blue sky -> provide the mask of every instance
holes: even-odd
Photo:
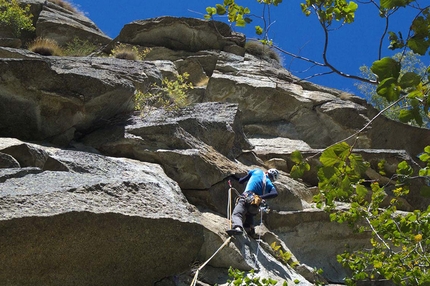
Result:
[[[73,4],[97,25],[103,32],[112,38],[116,37],[124,25],[133,21],[162,16],[174,16],[203,18],[206,6],[213,6],[217,3],[222,3],[222,0],[145,0],[128,0],[109,2],[98,0],[71,0]],[[361,4],[356,1],[359,5],[356,15],[355,23],[343,27],[332,33],[329,48],[328,59],[337,69],[350,74],[359,75],[359,67],[363,65],[370,66],[373,61],[377,60],[379,41],[384,28],[384,20],[378,16],[376,8],[372,5]],[[322,63],[323,31],[317,22],[315,15],[307,17],[301,12],[300,3],[306,0],[285,0],[278,7],[274,7],[271,11],[272,23],[270,37],[276,45],[289,52],[318,61]],[[357,90],[354,85],[355,81],[343,78],[337,75],[330,75],[309,79],[314,83],[358,94]],[[327,71],[314,68],[309,69],[311,64],[287,56],[283,56],[284,67],[300,78],[305,78],[311,75]],[[401,9],[399,15],[391,21],[390,30],[397,32],[402,31],[403,35],[407,35],[407,29],[411,20],[416,14],[406,13],[408,9]],[[254,14],[261,15],[262,6],[254,0],[235,0],[241,4],[249,7]],[[256,19],[246,28],[239,28],[233,27],[235,31],[245,33],[248,38],[255,38],[254,26],[261,23]],[[388,39],[383,43],[383,56],[389,56],[394,54],[387,49]],[[225,17],[217,19],[225,22]]]

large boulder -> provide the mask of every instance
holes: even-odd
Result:
[[[177,182],[182,189],[188,200],[197,205],[225,214],[227,202],[226,188],[228,188],[227,180],[234,174],[246,174],[247,167],[235,160],[244,150],[253,148],[244,135],[240,122],[240,114],[237,104],[208,102],[193,105],[175,112],[168,112],[161,110],[155,111],[144,116],[132,116],[122,124],[97,130],[86,136],[82,141],[86,146],[90,146],[109,156],[118,156],[132,158],[143,161],[156,163],[161,165],[168,176]]]
[[[111,38],[105,34],[87,17],[81,12],[71,5],[69,6],[73,9],[67,9],[55,3],[55,1],[33,0],[21,0],[21,5],[30,5],[30,9],[33,16],[33,20],[35,28],[35,36],[55,40],[60,45],[64,45],[69,42],[72,42],[75,38],[95,44],[100,44],[104,45],[110,42]]]
[[[19,141],[15,139],[1,139],[0,152],[14,157],[17,153],[16,161],[21,163],[20,167],[0,169],[0,206],[0,223],[2,230],[0,238],[2,252],[0,280],[16,285],[32,284],[55,285],[87,284],[100,285],[142,285],[185,270],[198,254],[203,242],[203,228],[199,223],[199,212],[187,202],[178,185],[164,174],[161,166],[122,158],[111,158],[95,154],[44,147]],[[52,161],[57,161],[56,169]]]
[[[83,139],[84,144],[95,148],[105,154],[133,158],[144,161],[155,162],[162,165],[166,173],[178,183],[182,189],[201,189],[205,190],[218,183],[230,175],[244,170],[232,160],[244,150],[251,147],[244,135],[239,122],[239,114],[236,104],[203,103],[194,105],[177,112],[158,111],[143,117],[133,116],[123,125],[97,130]]]
[[[413,157],[420,154],[429,141],[430,135],[430,130],[411,126],[388,119],[382,115],[372,120],[379,112],[364,100],[353,95],[311,84],[294,77],[282,68],[248,54],[243,57],[221,53],[219,57],[214,71],[209,80],[203,101],[237,102],[243,114],[242,121],[245,131],[249,137],[283,137],[288,139],[301,140],[305,142],[313,148],[322,148],[350,137],[348,143],[352,144],[356,139],[355,148],[404,149]],[[360,129],[371,123],[365,130]]]
[[[235,33],[231,30],[230,26],[225,23],[217,21],[208,21],[192,18],[181,18],[165,16],[146,20],[137,20],[124,26],[117,37],[113,40],[113,44],[118,42],[147,47],[163,47],[175,50],[183,50],[192,52],[196,52],[202,50],[224,50],[244,54],[244,49],[245,37],[241,34]]]
[[[74,136],[76,131],[82,133],[99,125],[108,124],[116,115],[134,110],[133,98],[135,90],[141,86],[150,84],[160,79],[160,75],[152,63],[141,63],[110,58],[66,58],[37,56],[33,53],[20,51],[15,53],[13,49],[2,48],[9,57],[0,59],[0,77],[2,81],[0,88],[0,99],[2,103],[0,107],[0,136],[11,136],[25,140],[48,140],[58,144],[67,145]]]

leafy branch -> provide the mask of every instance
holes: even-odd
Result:
[[[193,87],[192,83],[187,82],[189,75],[188,73],[177,74],[175,80],[171,80],[167,78],[162,79],[161,85],[156,83],[152,84],[146,92],[140,90],[136,91],[134,100],[135,106],[135,110],[139,111],[143,114],[150,111],[153,108],[163,108],[167,110],[176,110],[187,105],[187,93],[188,89],[192,89]]]
[[[395,174],[390,179],[394,188],[390,192],[392,198],[388,197],[386,187],[376,180],[367,180],[363,179],[365,171],[369,168],[369,163],[363,160],[361,156],[353,153],[353,147],[343,141],[322,151],[320,158],[321,165],[318,169],[318,186],[320,193],[314,197],[317,207],[321,208],[328,212],[331,220],[340,223],[347,223],[356,230],[370,235],[369,249],[348,250],[337,256],[338,262],[351,270],[353,275],[345,280],[348,285],[355,285],[356,281],[365,280],[374,281],[384,279],[390,280],[397,285],[424,285],[430,282],[430,274],[428,270],[430,266],[430,206],[424,210],[415,210],[411,212],[399,212],[398,208],[402,206],[403,197],[410,193],[410,181],[418,178],[430,181],[430,146],[426,147],[419,158],[425,165],[421,168],[416,177],[411,166],[405,160],[399,163]],[[430,187],[427,183],[420,189],[422,197],[430,197]],[[339,202],[347,203],[348,208],[340,208]],[[383,162],[379,166],[383,169]],[[381,168],[380,173],[385,174]]]
[[[373,63],[371,70],[376,75],[375,79],[345,73],[334,66],[328,59],[330,32],[338,29],[347,24],[353,24],[358,6],[354,1],[340,0],[306,0],[301,5],[302,12],[307,16],[315,14],[323,30],[324,38],[322,57],[323,63],[304,57],[300,56],[277,47],[275,49],[291,57],[306,61],[313,65],[328,68],[329,72],[318,74],[320,75],[335,73],[341,76],[362,82],[377,85],[377,93],[391,102],[397,101],[401,94],[407,94],[408,101],[411,105],[401,112],[399,120],[406,123],[414,121],[423,126],[423,116],[430,117],[429,113],[430,105],[429,88],[430,76],[427,70],[427,77],[423,77],[412,71],[400,76],[401,61],[393,62],[392,58],[386,57],[382,58],[382,43],[388,32],[390,43],[390,49],[403,49],[404,54],[407,48],[418,54],[423,55],[427,52],[430,46],[430,31],[428,27],[430,23],[430,6],[420,7],[417,0],[381,0],[378,5],[375,0],[371,0],[362,4],[373,4],[377,9],[379,16],[385,19],[385,27],[379,45],[379,59]],[[228,21],[237,26],[242,27],[252,22],[250,9],[240,5],[234,0],[224,0],[223,4],[218,4],[214,7],[207,7],[205,19],[211,19],[216,15],[228,15]],[[389,19],[403,7],[409,7],[418,11],[410,26],[407,40],[402,38],[402,34],[389,31]],[[257,35],[263,35],[261,42],[272,46],[273,42],[269,37],[269,30],[272,24],[270,17],[270,6],[278,6],[283,1],[267,0],[256,0],[264,6],[262,19],[264,26],[255,26]],[[334,29],[334,23],[339,23]],[[392,73],[387,75],[386,70]],[[268,22],[265,17],[269,17]],[[264,13],[267,9],[268,13]]]

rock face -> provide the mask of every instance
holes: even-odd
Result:
[[[30,5],[30,10],[33,16],[33,22],[36,29],[31,33],[24,33],[22,36],[24,42],[30,41],[36,37],[48,38],[56,41],[61,46],[72,41],[76,38],[84,41],[88,41],[97,45],[100,44],[102,45],[107,44],[111,41],[110,37],[104,34],[90,19],[71,5],[69,6],[73,9],[67,9],[55,3],[55,1],[35,0],[20,0],[19,2],[23,5]]]
[[[108,36],[103,33],[95,24],[82,13],[78,12],[74,12],[60,7],[52,2],[46,1],[42,1],[43,3],[40,12],[37,17],[36,28],[36,35],[39,37],[47,38],[55,40],[59,45],[63,45],[74,40],[75,38],[97,44],[108,44],[111,40]],[[67,30],[67,34],[63,32]]]
[[[155,19],[135,21],[124,26],[119,35],[114,40],[114,42],[119,42],[151,47],[163,47],[175,50],[186,50],[192,52],[196,52],[202,50],[226,50],[228,51],[237,50],[244,52],[243,48],[245,41],[244,35],[234,33],[227,24],[221,22],[213,21],[208,22],[203,20],[191,18],[159,17]]]
[[[320,281],[342,284],[347,272],[336,262],[336,254],[342,252],[345,241],[353,248],[365,247],[369,238],[352,234],[346,226],[330,223],[327,214],[313,207],[312,198],[318,191],[315,173],[310,172],[300,182],[290,178],[291,153],[298,149],[306,156],[315,156],[310,162],[313,167],[318,167],[318,153],[321,149],[355,134],[378,113],[359,97],[297,79],[276,63],[269,63],[243,51],[244,36],[233,33],[226,24],[195,19],[166,17],[138,21],[125,25],[119,36],[110,42],[90,21],[53,4],[35,0],[30,2],[34,14],[37,34],[52,37],[65,42],[77,35],[97,43],[104,43],[106,53],[118,42],[152,49],[144,62],[100,57],[43,57],[21,49],[0,47],[0,236],[0,280],[15,285],[190,285],[196,269],[210,258],[198,279],[202,285],[227,285],[229,266],[246,271],[255,268],[257,275],[294,285],[311,285]],[[388,192],[392,187],[388,179],[400,161],[406,160],[417,169],[415,158],[430,141],[430,131],[401,124],[379,116],[356,142],[357,151],[371,164],[366,176],[386,182]],[[225,246],[229,181],[239,193],[244,187],[232,179],[256,168],[279,168],[281,175],[276,184],[280,196],[269,202],[272,212],[256,217],[258,241],[246,236],[235,238]],[[138,90],[147,90],[150,85],[187,71],[195,88],[187,94],[191,105],[177,111],[156,110],[144,115],[134,112],[133,97]],[[404,201],[404,211],[426,207],[430,201],[412,192]],[[277,260],[272,243],[291,253],[296,268]],[[387,179],[377,174],[377,165],[380,159],[386,160]],[[324,270],[322,278],[311,269]]]
[[[133,110],[133,97],[136,86],[157,81],[160,77],[159,73],[153,73],[153,64],[131,64],[126,61],[116,61],[106,58],[47,58],[28,52],[9,56],[5,58],[0,58],[0,69],[5,71],[0,76],[0,89],[2,104],[0,108],[0,136],[11,136],[25,140],[43,140],[51,138],[59,143],[67,143],[73,138],[75,131],[79,132],[92,128],[100,122],[106,122],[110,120],[116,115]],[[11,49],[4,48],[5,52],[13,53]]]
[[[203,242],[203,226],[198,223],[198,211],[188,203],[177,184],[166,176],[158,165],[121,158],[110,158],[95,154],[42,147],[12,139],[2,138],[0,152],[12,156],[20,166],[0,169],[1,186],[0,201],[2,208],[0,216],[2,258],[0,262],[3,270],[0,276],[0,281],[11,281],[15,284],[55,284],[59,281],[66,281],[70,284],[112,285],[116,284],[133,285],[141,284],[183,271],[195,259]],[[153,247],[155,242],[161,247]],[[140,268],[146,271],[136,271]]]

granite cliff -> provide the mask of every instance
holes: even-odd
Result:
[[[353,135],[374,118],[378,111],[361,98],[341,91],[303,81],[292,75],[278,63],[246,52],[244,36],[234,32],[225,23],[186,18],[163,17],[127,23],[115,40],[106,36],[84,15],[66,10],[52,3],[39,0],[25,0],[33,9],[35,32],[19,40],[19,47],[5,43],[18,43],[3,35],[0,50],[0,267],[0,280],[7,285],[190,285],[195,271],[229,238],[225,232],[229,223],[226,218],[228,182],[232,175],[242,175],[252,168],[279,168],[282,177],[275,183],[280,195],[270,203],[271,213],[263,215],[257,230],[260,240],[244,237],[236,237],[214,257],[200,273],[198,285],[227,285],[229,266],[246,271],[255,269],[258,276],[267,277],[293,285],[312,285],[318,281],[342,285],[346,272],[336,260],[336,254],[342,252],[345,245],[362,249],[368,242],[366,235],[356,235],[346,226],[330,222],[327,214],[313,206],[312,197],[317,191],[316,174],[308,174],[300,182],[289,177],[292,151],[299,150],[310,156],[319,153],[321,149]],[[404,125],[379,115],[365,132],[359,133],[355,148],[372,166],[367,173],[371,179],[378,161],[384,159],[391,170],[403,159],[416,166],[416,157],[430,141],[430,130]],[[144,116],[134,110],[134,92],[184,72],[190,73],[189,81],[195,86],[188,94],[189,106],[176,111],[156,110]],[[47,57],[28,51],[25,42],[36,37],[48,37],[63,45],[76,37],[101,45],[98,52],[86,57]],[[118,42],[151,50],[143,61],[131,61],[107,56]],[[291,254],[295,267],[279,261],[270,246],[274,241]],[[404,211],[427,206],[429,201],[415,194],[409,194]],[[240,191],[244,188],[233,181],[233,187]],[[320,277],[313,269],[323,269]]]

